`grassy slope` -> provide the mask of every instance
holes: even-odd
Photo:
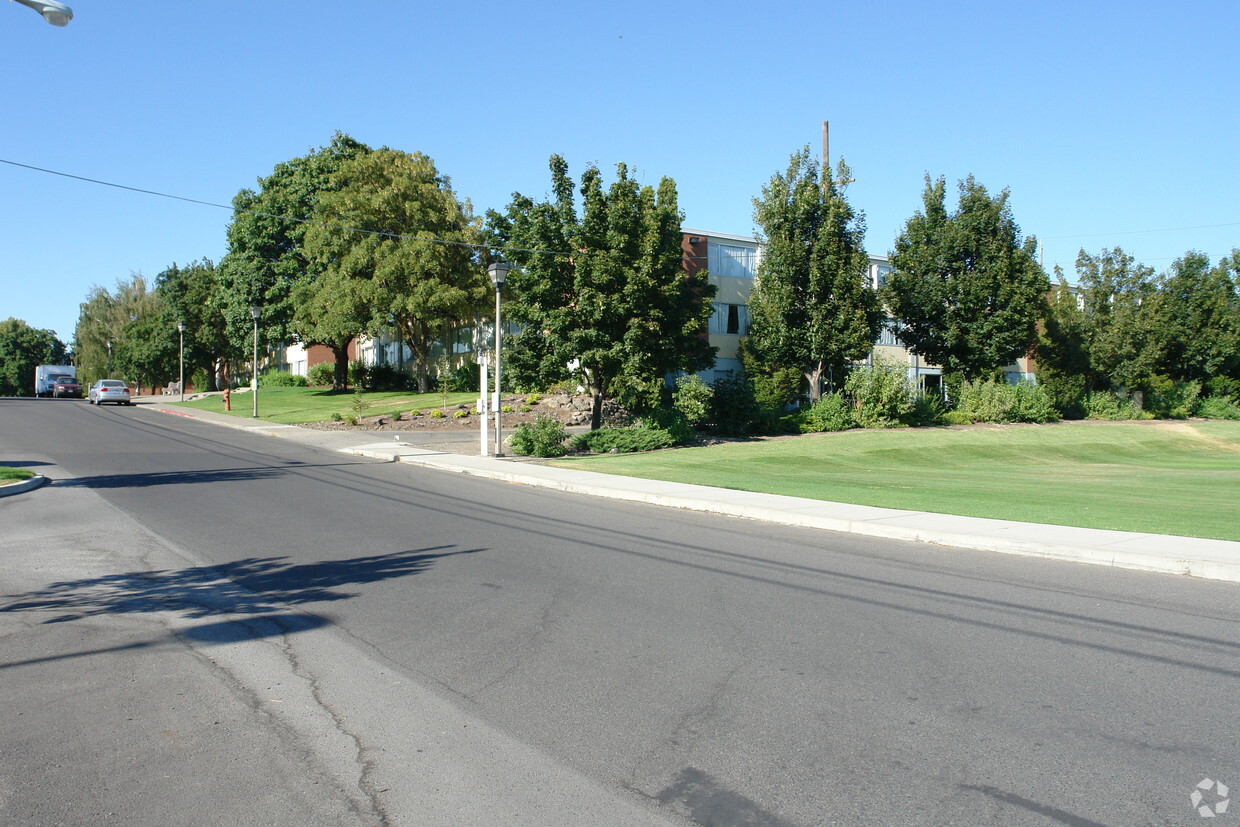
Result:
[[[1165,422],[1161,423],[1069,423],[1047,426],[1010,426],[999,428],[856,431],[632,455],[618,455],[567,460],[563,463],[581,469],[858,504],[1034,522],[1240,540],[1240,422]]]
[[[312,388],[259,388],[259,413],[261,419],[275,423],[290,424],[329,420],[335,412],[345,416],[354,415],[354,392],[333,393],[327,390]],[[364,412],[365,416],[388,415],[413,409],[428,410],[443,406],[443,396],[437,393],[419,394],[408,392],[368,392],[363,395],[369,406]],[[233,392],[231,415],[246,417],[251,415],[253,402],[249,392],[241,393]],[[213,396],[183,403],[185,407],[224,413],[221,397]],[[461,404],[472,404],[477,397],[476,393],[450,393],[447,398],[449,407]]]

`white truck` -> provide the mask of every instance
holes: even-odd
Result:
[[[35,369],[35,397],[49,397],[53,395],[53,385],[56,379],[61,376],[69,376],[76,379],[76,367],[72,365],[38,365]]]

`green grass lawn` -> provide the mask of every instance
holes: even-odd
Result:
[[[27,469],[0,466],[0,486],[21,481],[32,478],[35,474]]]
[[[354,415],[354,391],[334,393],[328,389],[277,387],[259,389],[258,403],[260,419],[279,424],[298,424],[331,419],[334,412],[344,416]],[[397,412],[417,409],[425,411],[443,406],[444,396],[438,393],[418,394],[410,392],[366,392],[362,395],[368,405],[363,416],[393,415]],[[250,392],[233,392],[231,415],[248,418],[254,409]],[[224,413],[222,399],[219,395],[182,403],[169,403],[178,406]],[[453,407],[459,404],[472,404],[478,396],[474,393],[450,393],[447,397],[448,406]]]
[[[1240,422],[1087,423],[959,429],[916,429],[842,432],[635,454],[566,459],[554,464],[579,469],[856,504],[1043,523],[1202,537],[1240,541]]]

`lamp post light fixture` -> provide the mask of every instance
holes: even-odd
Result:
[[[254,325],[253,353],[252,374],[252,386],[251,390],[253,403],[252,414],[252,418],[258,419],[258,366],[257,362],[258,354],[258,323],[261,316],[261,308],[256,305],[251,307],[251,313]]]
[[[177,327],[179,334],[179,360],[180,366],[179,379],[180,402],[185,402],[184,381],[184,336],[185,326],[183,320],[178,320]]]
[[[74,15],[70,7],[55,0],[15,0],[19,3],[38,12],[49,24],[60,27],[65,27]]]
[[[502,391],[501,378],[501,342],[502,338],[500,305],[502,288],[511,266],[505,262],[493,262],[487,268],[488,274],[495,288],[495,326],[494,330],[495,376],[495,395],[494,406],[495,426],[495,457],[503,457],[503,452],[501,414],[501,395]]]

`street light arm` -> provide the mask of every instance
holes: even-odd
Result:
[[[60,27],[66,26],[73,17],[73,13],[70,7],[55,0],[13,0],[38,12],[46,21],[52,25]]]

